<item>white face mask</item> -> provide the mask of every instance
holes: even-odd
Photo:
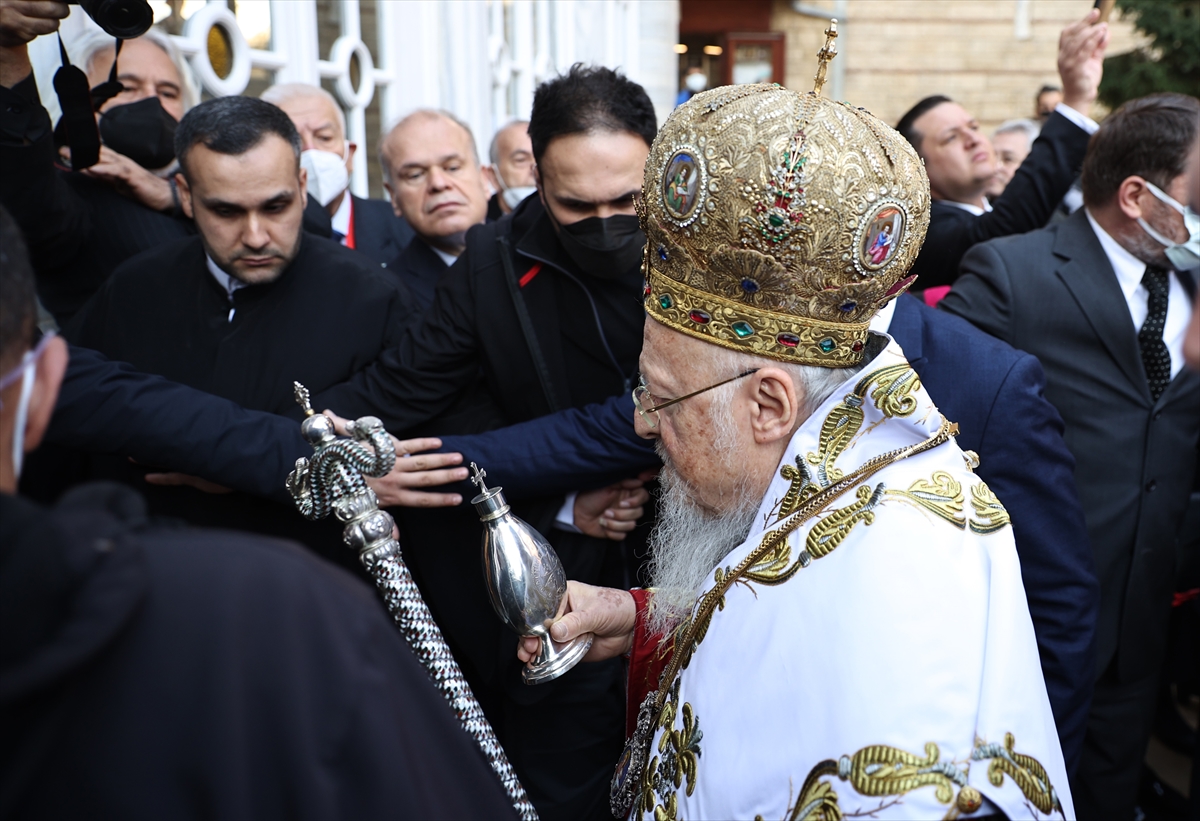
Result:
[[[35,348],[26,352],[18,365],[0,378],[0,391],[21,379],[21,386],[13,432],[12,451],[12,461],[14,478],[19,480],[23,464],[25,438],[28,420],[28,411],[36,378],[37,364],[49,341],[56,334],[47,332]]]
[[[1165,253],[1174,268],[1180,272],[1200,267],[1200,215],[1175,200],[1153,184],[1147,181],[1146,186],[1157,198],[1183,215],[1185,226],[1189,234],[1189,239],[1182,244],[1176,243],[1153,228],[1140,216],[1137,221],[1144,231],[1155,240],[1165,246]]]
[[[493,166],[496,179],[500,187],[501,198],[510,210],[514,209],[517,205],[536,191],[536,186],[518,186],[512,187],[508,186],[498,165]]]
[[[694,73],[686,76],[684,82],[687,89],[695,93],[699,93],[707,88],[707,77],[702,73]]]
[[[328,205],[348,188],[349,180],[345,155],[340,156],[332,152],[314,149],[302,151],[301,158],[301,167],[307,170],[307,192],[323,206]]]

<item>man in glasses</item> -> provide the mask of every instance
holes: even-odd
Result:
[[[613,810],[636,817],[787,817],[818,805],[848,816],[876,812],[882,803],[905,818],[944,814],[1071,817],[1070,795],[1005,507],[971,469],[979,460],[954,444],[955,426],[938,411],[899,346],[867,329],[877,311],[911,283],[908,273],[930,218],[928,184],[917,156],[899,135],[862,110],[764,84],[712,90],[676,110],[654,141],[639,210],[648,241],[642,376],[634,394],[637,432],[653,440],[663,462],[661,516],[651,539],[653,593],[570,585],[569,609],[551,631],[556,641],[594,632],[591,661],[630,653],[630,740],[613,781]],[[698,184],[681,196],[666,189],[687,164]],[[891,240],[883,254],[869,253],[886,224]]]

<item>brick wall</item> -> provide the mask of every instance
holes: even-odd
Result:
[[[839,22],[838,61],[844,61],[844,99],[867,109],[892,125],[908,108],[924,96],[941,92],[961,102],[989,132],[1007,118],[1032,116],[1035,91],[1044,84],[1059,84],[1056,65],[1058,35],[1065,25],[1084,16],[1093,3],[1089,0],[944,0],[845,0],[845,19]],[[788,0],[774,0],[771,28],[786,34],[786,86],[809,90],[827,21],[796,13]],[[1109,25],[1113,29],[1108,54],[1126,52],[1141,42],[1136,30],[1115,11]],[[808,0],[806,7],[834,10],[832,0]]]

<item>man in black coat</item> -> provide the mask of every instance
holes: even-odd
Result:
[[[1179,200],[1186,200],[1185,163],[1197,135],[1200,101],[1181,95],[1154,95],[1127,103],[1108,117],[1093,139],[1082,171],[1085,208],[1046,229],[977,246],[963,259],[961,276],[942,306],[1041,360],[1047,376],[1047,397],[1064,417],[1067,444],[1077,460],[1076,475],[1101,587],[1097,643],[1097,678],[1081,766],[1072,791],[1080,818],[1132,818],[1141,766],[1149,736],[1173,590],[1176,545],[1192,488],[1200,433],[1200,375],[1183,368],[1183,344],[1195,287],[1194,275],[1174,270],[1164,244],[1189,241]]]
[[[345,114],[331,94],[318,86],[301,83],[287,83],[270,86],[260,98],[280,107],[294,123],[301,137],[303,149],[302,165],[308,173],[307,188],[309,196],[323,206],[331,218],[333,237],[346,247],[356,250],[385,267],[407,247],[414,233],[404,218],[395,214],[389,202],[359,198],[349,191],[349,182],[358,146],[346,138]]]
[[[195,235],[195,227],[180,207],[173,174],[175,159],[170,135],[190,105],[189,90],[175,59],[183,59],[163,35],[155,33],[124,42],[119,61],[119,78],[124,90],[101,106],[101,162],[82,172],[59,168],[51,121],[38,95],[25,44],[38,34],[53,32],[67,12],[67,3],[44,2],[6,8],[0,20],[0,165],[0,202],[11,210],[29,241],[42,303],[64,325],[117,267],[128,258],[163,243]],[[114,59],[113,40],[102,38],[87,41],[82,63],[92,87],[106,80]],[[329,236],[329,219],[315,202],[304,214],[307,229]]]
[[[1097,126],[1087,116],[1098,92],[1108,34],[1107,23],[1097,23],[1099,12],[1093,9],[1083,21],[1066,27],[1060,39],[1058,61],[1065,99],[1045,124],[1031,150],[1003,192],[993,203],[983,195],[996,170],[993,149],[972,115],[947,97],[936,95],[921,100],[901,118],[896,127],[925,161],[932,200],[927,238],[910,272],[918,277],[917,288],[951,285],[957,275],[959,262],[970,246],[989,239],[1034,230],[1045,225],[1077,176],[1089,138]]]
[[[394,212],[408,221],[417,235],[387,267],[412,291],[421,309],[426,311],[433,302],[435,289],[442,276],[463,251],[466,233],[472,227],[484,222],[487,210],[487,195],[475,141],[469,127],[448,112],[422,109],[411,113],[395,125],[382,141],[380,156],[385,182]]]
[[[231,532],[156,526],[136,493],[114,485],[83,485],[50,510],[15,494],[21,455],[36,447],[50,419],[68,355],[62,339],[48,338],[33,346],[36,313],[32,273],[13,219],[0,210],[0,540],[0,813],[6,818],[185,818],[514,818],[500,783],[366,586],[290,544]]]
[[[295,379],[317,391],[345,380],[399,340],[413,307],[403,287],[361,255],[301,230],[301,214],[305,198],[303,170],[298,167],[299,138],[289,118],[274,105],[248,98],[228,97],[206,102],[185,116],[176,135],[183,169],[182,203],[200,227],[200,235],[146,252],[121,266],[67,329],[71,340],[142,370],[235,401],[243,407],[282,414],[293,406],[292,384]],[[313,526],[291,509],[239,495],[210,495],[175,487],[149,490],[153,510],[200,523],[219,524],[302,539],[338,561],[353,561],[340,546],[335,524]],[[106,459],[105,475],[141,484],[140,470]]]
[[[633,388],[643,324],[641,254],[645,242],[633,211],[633,193],[640,191],[644,165],[656,128],[653,108],[643,89],[612,70],[577,68],[537,89],[529,129],[538,168],[540,198],[529,197],[501,221],[471,228],[465,239],[466,250],[439,280],[431,306],[401,342],[344,385],[314,395],[314,408],[330,408],[343,416],[378,415],[392,432],[408,431],[439,416],[475,383],[481,368],[486,388],[506,424],[529,420],[557,410],[598,402]],[[478,566],[477,544],[440,540],[426,546],[410,542],[410,559],[436,618],[469,666],[497,670],[487,688],[501,691],[503,716],[497,729],[543,818],[608,817],[608,781],[622,742],[623,673],[619,662],[576,669],[557,681],[531,688],[520,683],[513,638],[489,611],[482,576],[463,574],[463,566]],[[551,538],[572,578],[625,583],[623,557],[602,540],[551,528],[568,487],[557,495],[517,511]],[[392,190],[446,170],[436,166],[410,167],[412,177],[393,171]],[[425,213],[438,216],[437,197]],[[573,755],[562,755],[563,744],[573,745]],[[456,202],[448,186],[445,201]]]

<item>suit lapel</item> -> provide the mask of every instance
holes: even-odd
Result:
[[[1149,401],[1150,395],[1137,341],[1137,336],[1125,297],[1110,263],[1088,222],[1085,211],[1081,209],[1061,224],[1054,247],[1054,253],[1064,260],[1055,272],[1070,292],[1089,322],[1095,335],[1135,389]]]

